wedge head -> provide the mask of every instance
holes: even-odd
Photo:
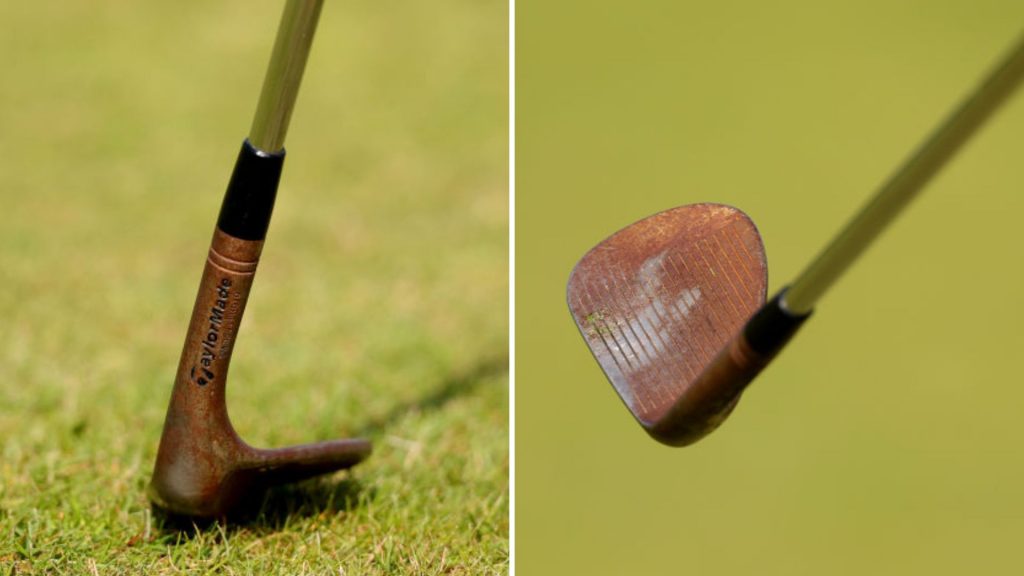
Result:
[[[733,207],[717,204],[694,204],[663,211],[618,231],[585,254],[572,271],[567,288],[568,305],[581,334],[622,401],[645,430],[656,439],[670,445],[688,445],[715,429],[729,414],[753,373],[721,377],[722,357],[732,366],[743,353],[742,333],[747,320],[766,303],[767,267],[762,239],[750,218]]]

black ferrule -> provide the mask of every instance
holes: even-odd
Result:
[[[246,138],[240,152],[226,192],[218,219],[217,226],[221,231],[231,236],[246,240],[263,240],[266,236],[280,178],[285,154],[284,150],[272,154],[258,150]]]
[[[763,306],[747,323],[744,329],[744,335],[749,346],[756,352],[767,357],[772,356],[786,344],[812,312],[801,315],[795,315],[782,307],[781,302],[786,290],[784,287],[780,292]]]

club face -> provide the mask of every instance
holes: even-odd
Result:
[[[718,204],[694,204],[664,211],[620,230],[590,250],[577,264],[570,277],[566,294],[570,311],[586,343],[627,408],[648,432],[658,426],[717,355],[743,327],[745,322],[765,301],[767,286],[767,268],[762,240],[752,221],[738,209]]]

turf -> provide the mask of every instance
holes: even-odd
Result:
[[[374,440],[375,453],[355,470],[275,491],[253,504],[249,518],[197,527],[176,525],[152,512],[144,495],[184,333],[219,202],[238,146],[249,124],[281,7],[234,1],[218,3],[6,3],[0,6],[0,47],[9,57],[0,99],[0,200],[0,574],[490,574],[508,571],[507,9],[503,3],[448,0],[399,8],[366,1],[326,5],[288,140],[289,156],[270,233],[232,363],[227,397],[235,426],[248,442],[267,447],[361,434]]]

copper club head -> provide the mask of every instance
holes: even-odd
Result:
[[[227,372],[242,315],[252,283],[263,242],[235,237],[218,227],[215,232],[200,285],[172,393],[149,492],[150,499],[159,507],[177,515],[203,518],[222,517],[233,511],[238,503],[272,485],[299,480],[354,465],[368,456],[371,450],[370,442],[362,439],[334,440],[279,449],[259,449],[249,446],[238,436],[229,420],[225,398]]]
[[[154,473],[148,493],[154,504],[172,514],[197,518],[223,517],[237,510],[238,505],[274,485],[296,481],[355,465],[370,454],[371,442],[361,439],[334,440],[276,449],[259,449],[248,445],[236,433],[229,420],[222,388],[218,390],[175,390],[165,425]]]
[[[568,306],[583,337],[623,402],[646,431],[658,441],[677,446],[690,444],[717,428],[733,409],[746,385],[769,359],[751,350],[743,334],[745,324],[766,301],[767,268],[763,244],[754,223],[738,209],[718,204],[697,204],[666,210],[620,230],[589,251],[574,268],[567,287]]]

